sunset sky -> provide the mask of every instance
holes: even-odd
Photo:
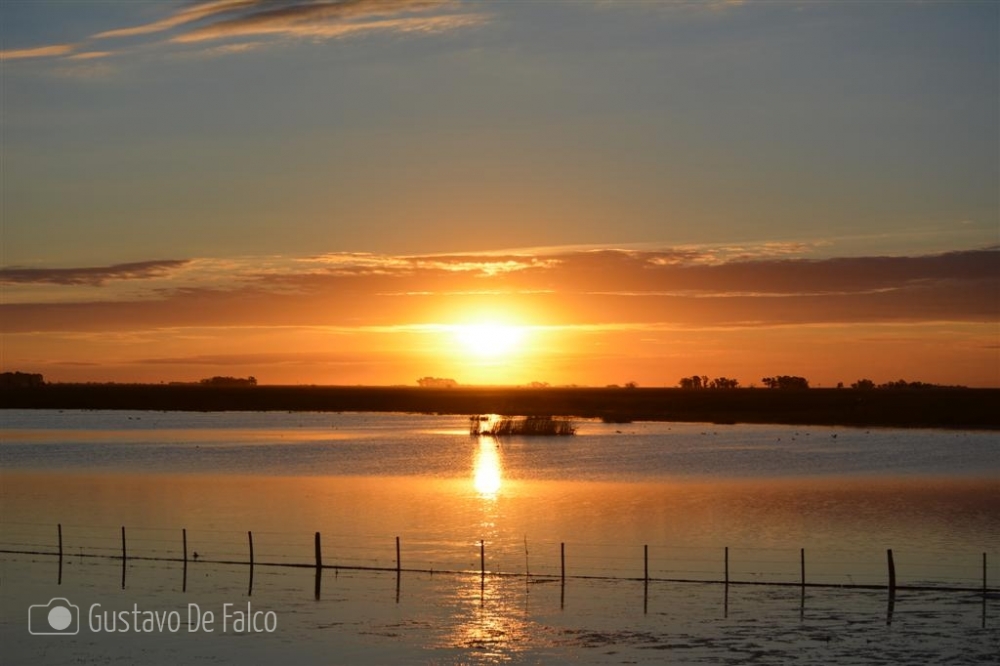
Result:
[[[0,6],[2,144],[0,232],[0,368],[41,373],[53,381],[189,381],[216,375],[254,376],[268,384],[413,384],[422,376],[449,377],[463,384],[553,384],[670,386],[688,374],[736,377],[746,386],[774,374],[803,375],[815,385],[900,379],[1000,387],[1000,2],[597,1],[479,2],[424,0],[140,2],[3,2]]]

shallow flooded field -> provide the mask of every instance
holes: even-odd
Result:
[[[188,663],[564,663],[986,663],[1000,651],[996,586],[982,594],[984,553],[991,573],[1000,561],[1000,455],[989,433],[711,425],[578,423],[577,436],[553,439],[470,439],[464,417],[342,414],[210,414],[5,411],[0,459],[0,639],[13,662]],[[79,608],[79,632],[71,636],[33,636],[35,614],[58,596]],[[236,622],[246,603],[273,627]],[[887,550],[892,548],[898,589],[890,604]],[[156,631],[135,631],[142,618],[150,618]],[[323,568],[316,577],[317,532]]]

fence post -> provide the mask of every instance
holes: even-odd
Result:
[[[982,556],[982,593],[985,600],[987,593],[987,553],[983,551]]]
[[[887,549],[887,553],[888,573],[889,577],[888,584],[888,600],[886,624],[891,625],[894,608],[896,588],[896,574],[892,549]]]
[[[800,548],[800,580],[801,584],[800,591],[800,621],[804,619],[804,611],[806,587],[805,560],[804,548]]]
[[[648,548],[648,544],[644,544],[644,587],[643,610],[644,614],[648,614],[648,602],[649,580],[649,569]]]
[[[561,541],[560,546],[561,576],[561,585],[560,608],[563,609],[565,604],[565,586],[566,578],[565,555],[565,543]]]
[[[724,549],[724,618],[728,618],[728,602],[729,580],[729,548],[727,545]]]
[[[126,547],[126,543],[125,526],[121,526],[122,550],[122,570],[121,587],[124,591],[125,587],[126,569],[127,554]]]
[[[982,556],[982,602],[981,625],[982,630],[986,628],[987,587],[987,553],[983,551]]]
[[[396,567],[397,577],[401,572],[401,558],[400,554],[401,550],[400,545],[400,537],[396,535],[395,539],[396,553]]]
[[[63,547],[62,530],[61,523],[57,525],[58,541],[58,555],[59,559],[58,568],[58,580],[57,584],[61,585],[63,566]]]
[[[888,579],[889,591],[891,596],[895,596],[896,586],[896,573],[892,549],[887,549]]]
[[[254,549],[253,544],[252,531],[248,531],[249,557],[249,575],[248,596],[252,596],[253,581],[254,573]]]
[[[321,534],[317,531],[314,538],[315,552],[315,576],[314,597],[317,601],[320,599],[321,589],[322,565],[321,538]]]
[[[188,552],[187,543],[186,528],[182,528],[183,561],[182,592],[186,592],[186,587],[188,563]]]

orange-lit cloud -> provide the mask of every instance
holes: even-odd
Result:
[[[75,44],[55,44],[0,51],[3,60],[62,57],[72,60],[104,58],[124,53],[128,48],[76,51],[96,42],[104,46],[117,40],[169,34],[165,40],[156,37],[146,45],[187,44],[224,40],[231,42],[201,50],[193,55],[210,56],[237,54],[260,48],[265,42],[247,38],[295,39],[326,40],[373,32],[424,34],[439,33],[484,24],[489,18],[484,12],[459,11],[459,3],[448,0],[305,0],[297,2],[274,3],[263,0],[213,0],[187,6],[155,21],[97,32]]]
[[[60,44],[56,45],[51,45],[18,49],[0,50],[0,60],[4,61],[25,59],[51,57],[67,55],[73,51],[75,47],[71,44]]]
[[[61,368],[63,372],[151,377],[244,367],[279,382],[395,383],[430,374],[476,383],[545,381],[583,383],[635,380],[663,384],[674,373],[724,374],[750,381],[771,371],[853,381],[868,370],[880,370],[882,381],[907,376],[923,380],[980,385],[1000,382],[996,343],[1000,249],[990,248],[921,256],[871,257],[720,259],[716,249],[621,250],[409,256],[346,253],[311,257],[258,257],[137,262],[103,267],[4,269],[5,299],[0,308],[6,368]],[[464,357],[454,342],[454,327],[482,321],[517,326],[526,336],[516,358],[480,359]],[[918,371],[905,372],[919,358]]]

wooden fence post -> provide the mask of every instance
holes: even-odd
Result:
[[[395,540],[396,546],[396,595],[395,600],[398,605],[400,601],[401,587],[401,570],[400,537],[396,536]]]
[[[62,530],[61,523],[57,525],[58,541],[58,555],[59,559],[58,566],[58,580],[57,584],[61,586],[63,566],[63,547]]]
[[[322,565],[321,538],[321,534],[317,531],[314,538],[315,554],[315,578],[314,597],[317,601],[320,599],[321,589]]]
[[[982,556],[982,602],[981,625],[982,630],[986,628],[987,589],[987,553],[983,551]]]
[[[888,601],[886,621],[886,625],[891,625],[894,609],[896,586],[896,574],[892,549],[887,549],[888,579]]]
[[[560,608],[563,609],[565,604],[565,588],[566,576],[565,553],[565,543],[561,541],[560,546],[561,576],[561,585]]]
[[[183,561],[182,592],[186,592],[186,588],[188,564],[188,552],[187,543],[186,528],[182,528]]]
[[[125,526],[121,526],[122,552],[122,567],[121,588],[125,590],[126,568],[127,556],[126,543]]]
[[[253,581],[254,575],[254,549],[253,544],[252,531],[248,531],[249,557],[249,573],[248,596],[252,596]]]
[[[800,621],[804,619],[804,612],[806,588],[805,559],[804,548],[800,548],[800,581],[801,585],[800,590]]]
[[[644,544],[644,584],[643,607],[644,614],[648,614],[648,602],[649,580],[649,567],[648,544]]]

